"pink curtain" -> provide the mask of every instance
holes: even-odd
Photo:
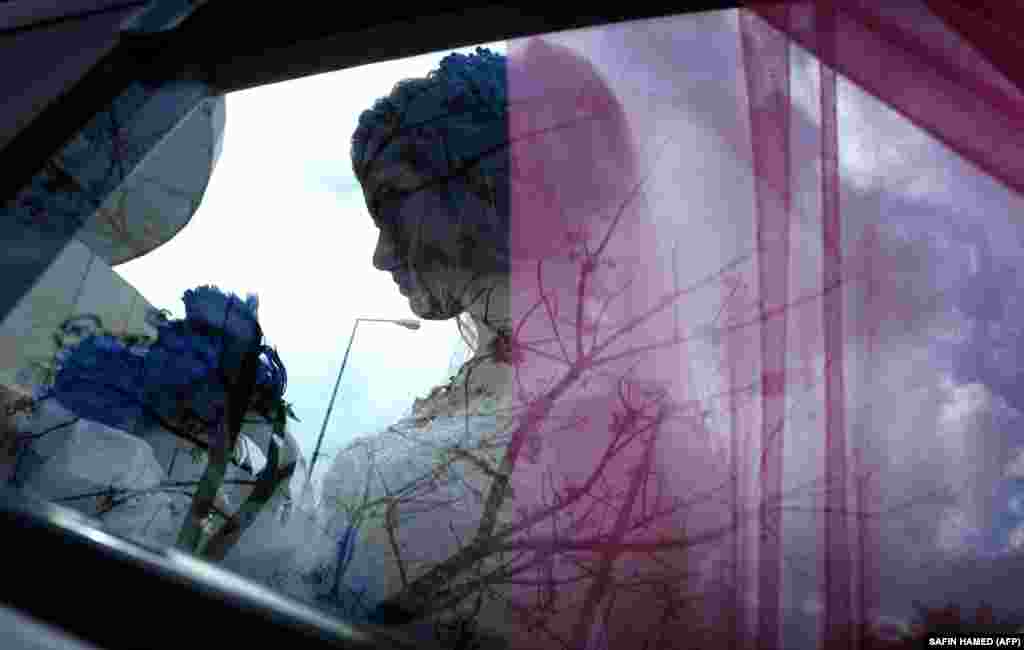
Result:
[[[539,297],[553,298],[571,325],[578,302],[588,314],[603,303],[580,292],[577,270],[557,244],[613,230],[608,250],[635,278],[594,327],[611,331],[632,319],[627,350],[604,377],[631,375],[664,387],[677,410],[662,434],[609,470],[623,499],[635,497],[637,468],[653,462],[677,496],[719,487],[722,498],[702,500],[645,530],[608,525],[600,568],[642,566],[629,551],[679,533],[715,541],[696,545],[687,560],[697,571],[703,620],[713,620],[720,648],[876,647],[890,626],[911,621],[916,601],[932,608],[954,603],[968,622],[985,606],[1024,625],[1017,587],[1024,572],[1024,459],[1024,341],[1024,304],[1016,277],[1023,265],[1024,84],[1024,4],[1009,0],[804,1],[744,4],[746,8],[624,24],[509,43],[512,136],[559,123],[561,100],[538,112],[535,99],[554,88],[577,99],[576,116],[597,116],[628,128],[587,134],[587,156],[572,137],[513,148],[513,168],[538,182],[513,183],[514,315],[522,322],[527,357],[519,370],[537,396],[578,356],[536,342],[568,340]],[[579,608],[558,615],[573,647],[621,647],[638,633],[627,620],[658,624],[654,598],[614,596],[612,572],[577,593]],[[566,471],[598,462],[601,436],[582,425],[545,434],[554,458],[540,468]],[[613,383],[571,397],[594,419],[614,420]],[[561,258],[538,288],[536,257]],[[593,67],[559,66],[561,47]],[[538,482],[545,471],[516,469],[524,485]],[[614,294],[610,270],[594,282]],[[601,217],[619,205],[626,205],[620,220]]]
[[[841,123],[837,103],[837,74],[843,77],[944,147],[934,162],[978,183],[990,183],[990,197],[952,194],[934,200],[955,211],[975,209],[980,243],[996,236],[1000,225],[1020,236],[1016,214],[993,214],[990,225],[977,199],[1015,203],[1024,184],[1020,55],[1024,5],[1014,2],[935,0],[924,2],[819,1],[778,4],[750,2],[740,14],[740,30],[749,94],[759,242],[786,241],[792,194],[790,169],[812,163],[820,168],[821,278],[821,337],[787,338],[786,317],[765,320],[761,325],[763,369],[783,368],[788,344],[823,351],[824,411],[823,476],[836,487],[825,492],[818,542],[821,559],[821,646],[851,648],[855,639],[867,646],[863,625],[879,615],[879,591],[900,576],[877,573],[878,524],[878,498],[888,496],[878,476],[879,449],[871,450],[871,435],[851,437],[844,340],[859,338],[868,371],[860,381],[868,385],[879,382],[878,341],[883,323],[907,322],[919,314],[901,312],[897,296],[880,297],[887,269],[878,245],[879,223],[842,208],[841,132],[873,126]],[[798,153],[788,142],[795,103],[792,98],[788,56],[791,42],[817,59],[820,154]],[[775,539],[761,542],[758,581],[760,601],[756,634],[759,647],[779,647],[781,614],[777,597],[784,553]],[[958,462],[996,468],[996,475],[974,477],[995,484],[1003,467],[1014,462],[1005,434],[971,423]],[[768,309],[787,304],[788,265],[793,253],[786,245],[761,249],[758,267],[762,300]],[[784,420],[780,411],[769,412],[767,374],[763,386],[762,445],[772,445],[761,473],[761,504],[779,493],[784,435],[769,439],[772,424]],[[990,396],[1012,402],[1018,390],[1015,373],[1009,382],[985,382],[986,376],[960,377],[955,367],[950,380],[983,386]],[[968,516],[981,528],[999,527],[998,511],[1010,504],[972,502],[968,495],[966,508],[978,510]],[[865,290],[848,316],[838,288],[858,275]],[[932,309],[943,316],[967,311],[955,296],[941,296]],[[936,234],[944,229],[936,223],[910,223],[905,230]],[[987,490],[967,479],[967,492],[1006,494],[1004,489]],[[864,242],[860,249],[844,252],[843,240]],[[1008,568],[1019,571],[1020,559],[1001,558]],[[997,293],[1017,293],[1016,285],[994,286]],[[970,599],[1011,596],[996,590]],[[984,317],[951,328],[983,326]],[[878,193],[892,191],[881,178]],[[981,551],[980,544],[968,545],[967,551]],[[851,519],[845,513],[850,507],[858,516]],[[1015,264],[1012,250],[1004,263]],[[927,192],[915,199],[926,204]],[[927,211],[915,217],[927,221]],[[1006,545],[1017,551],[1014,539]],[[975,618],[965,611],[963,621]]]

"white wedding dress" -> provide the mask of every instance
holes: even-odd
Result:
[[[448,385],[435,387],[426,398],[416,400],[410,414],[385,430],[357,439],[337,455],[324,481],[320,507],[328,539],[335,543],[321,549],[324,572],[320,598],[338,608],[342,614],[357,620],[366,615],[373,606],[402,588],[402,571],[409,580],[458,551],[460,544],[474,533],[479,524],[489,479],[485,474],[498,466],[510,423],[508,389],[509,366],[486,360],[466,363]],[[350,529],[354,534],[350,550],[338,547]],[[368,514],[354,527],[353,514],[361,510]],[[395,497],[395,507],[389,513],[388,496]]]

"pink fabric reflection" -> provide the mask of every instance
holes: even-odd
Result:
[[[626,566],[649,564],[616,548],[627,542],[651,543],[658,537],[678,530],[679,522],[667,516],[638,532],[629,514],[648,489],[639,469],[660,464],[654,452],[675,446],[673,457],[681,458],[685,450],[665,432],[679,421],[667,424],[656,445],[634,444],[604,460],[618,420],[632,406],[649,418],[657,409],[645,390],[659,389],[680,404],[685,396],[679,391],[678,359],[657,358],[659,337],[672,336],[669,311],[638,321],[672,287],[670,275],[650,258],[658,246],[656,229],[645,211],[635,138],[622,106],[593,66],[570,48],[536,38],[509,45],[509,93],[512,148],[512,312],[516,340],[524,352],[515,374],[520,403],[537,411],[537,431],[531,434],[547,452],[541,460],[528,458],[514,438],[508,455],[517,459],[513,479],[518,501],[525,509],[549,507],[555,499],[585,492],[589,495],[563,510],[562,518],[589,518],[599,491],[615,490],[629,506],[568,534],[558,552],[565,556],[575,540],[604,539],[594,549],[596,578],[557,587],[570,606],[557,609],[536,596],[536,589],[525,589],[512,598],[512,614],[535,633],[518,641],[535,645],[539,634],[557,647],[556,637],[573,647],[620,646],[628,641],[622,625],[607,626],[606,611],[614,574]],[[534,579],[566,580],[579,571],[564,557],[560,569]],[[644,611],[644,598],[620,594],[619,606],[637,612]],[[631,329],[621,341],[596,352],[606,336],[629,325]],[[626,383],[619,383],[639,360],[639,366]],[[553,406],[543,396],[558,395]],[[648,351],[626,352],[645,346],[653,347]]]
[[[835,74],[842,74],[1018,194],[1024,186],[1024,143],[1019,126],[1023,107],[1021,91],[1002,75],[1021,80],[1013,61],[1020,53],[1019,37],[1008,26],[1020,25],[1021,7],[1010,3],[940,1],[890,3],[854,1],[840,3],[824,1],[779,4],[747,3],[750,11],[741,13],[741,27],[751,107],[754,170],[758,181],[758,233],[784,227],[785,217],[773,209],[777,204],[789,209],[789,141],[790,107],[787,52],[789,38],[810,52],[819,60],[820,155],[823,290],[854,282],[839,242],[859,238],[864,244],[851,258],[873,277],[858,317],[851,322],[854,336],[867,336],[865,352],[870,361],[880,321],[911,320],[901,307],[911,303],[893,296],[883,299],[877,280],[888,262],[876,249],[878,230],[869,222],[857,233],[854,218],[840,216],[839,149]],[[843,304],[837,291],[823,299],[823,342],[807,336],[799,345],[823,346],[825,369],[825,448],[823,474],[837,486],[826,495],[820,542],[822,561],[822,647],[850,648],[878,605],[879,576],[873,572],[871,557],[877,534],[872,521],[856,519],[859,574],[854,580],[849,519],[843,513],[849,500],[847,411],[845,387]],[[774,648],[781,642],[779,594],[781,547],[762,541],[760,551],[758,647]],[[759,262],[762,298],[769,304],[782,304],[772,287],[788,284],[788,251],[762,250]],[[769,320],[762,325],[762,364],[773,367],[769,356],[785,357],[786,331]],[[858,448],[854,453],[859,510],[870,508],[865,495],[873,491],[868,476],[871,452]],[[778,467],[765,466],[761,489],[778,487]],[[772,419],[765,405],[762,432],[766,437]],[[755,43],[783,43],[779,49],[757,48]],[[775,102],[759,102],[762,96],[774,97]]]
[[[514,318],[524,322],[518,335],[528,348],[518,374],[525,394],[542,394],[574,358],[579,266],[568,258],[574,236],[600,240],[609,212],[642,180],[608,246],[634,279],[595,327],[599,336],[661,304],[669,306],[634,329],[611,354],[633,349],[605,366],[608,380],[635,368],[636,378],[664,388],[680,413],[657,441],[656,467],[668,476],[669,494],[692,494],[724,483],[723,497],[619,538],[612,522],[602,531],[608,541],[648,541],[680,533],[701,535],[733,522],[739,530],[687,554],[665,554],[699,569],[703,620],[713,621],[721,648],[869,647],[868,630],[914,596],[910,584],[942,577],[912,561],[941,556],[936,529],[955,519],[939,504],[901,521],[883,518],[918,485],[943,487],[943,471],[962,472],[974,495],[991,493],[997,474],[988,430],[956,432],[944,397],[950,375],[934,338],[965,326],[954,290],[965,267],[957,246],[970,219],[1010,257],[1021,250],[1017,213],[1024,174],[1019,42],[1020,3],[891,1],[749,3],[748,9],[633,23],[509,44],[512,137],[597,114],[604,119],[525,140],[513,148]],[[642,647],[642,630],[686,630],[661,621],[661,601],[649,594],[613,599],[614,580],[607,578],[570,589],[572,603],[550,619],[551,633],[582,647]],[[598,461],[618,399],[610,383],[570,392],[550,416],[582,413],[591,419],[541,436],[548,460],[515,467],[528,504],[541,504],[547,469],[579,478]],[[643,454],[638,451],[608,469],[608,480],[626,498]],[[635,553],[604,551],[596,565],[605,570],[648,566]],[[614,293],[617,275],[602,267],[589,286]],[[965,585],[961,596],[993,598]],[[972,461],[990,469],[971,473]]]

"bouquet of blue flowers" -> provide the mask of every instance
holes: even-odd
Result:
[[[108,332],[94,315],[77,316],[64,323],[55,338],[58,347],[48,385],[40,392],[40,399],[52,398],[77,416],[137,435],[158,426],[209,450],[209,460],[178,541],[179,549],[202,553],[206,547],[216,560],[221,558],[294,471],[297,452],[287,447],[284,435],[286,418],[296,419],[290,404],[283,399],[288,377],[277,351],[265,344],[257,316],[258,302],[253,294],[244,299],[211,286],[203,286],[184,292],[185,319],[170,319],[167,312],[152,312],[147,319],[157,330],[156,339]],[[246,412],[260,414],[274,427],[267,451],[267,460],[246,503],[217,530],[208,533],[208,521],[216,497],[223,483],[230,455],[236,448]]]
[[[90,333],[75,345],[63,347],[57,354],[53,381],[44,394],[81,417],[133,433],[159,425],[193,434],[218,432],[225,428],[230,394],[244,403],[244,411],[256,411],[275,424],[275,432],[283,432],[286,417],[295,418],[290,404],[283,400],[288,373],[275,350],[265,344],[257,318],[257,298],[252,295],[244,300],[207,285],[184,293],[186,318],[172,321],[163,311],[150,314],[149,322],[157,328],[157,338],[151,341],[107,332]],[[72,323],[61,328],[64,334],[83,334],[83,326]]]

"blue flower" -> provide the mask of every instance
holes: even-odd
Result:
[[[199,332],[186,321],[175,321],[159,328],[157,341],[149,348],[145,363],[144,390],[146,402],[166,420],[177,421],[186,410],[212,426],[218,424],[223,413],[227,388],[221,379],[222,345],[216,338]]]
[[[275,349],[264,346],[261,353],[259,366],[257,370],[256,385],[257,393],[264,399],[271,401],[279,400],[283,397],[287,384],[287,373],[284,365]]]
[[[260,355],[250,407],[269,415],[273,404],[283,398],[287,377],[284,365],[275,351],[262,344],[262,332],[257,320],[257,298],[250,295],[245,301],[210,286],[185,291],[186,319],[170,320],[164,317],[150,319],[159,332],[156,341],[142,350],[129,348],[115,337],[92,336],[57,356],[59,367],[51,394],[64,406],[81,417],[129,431],[151,426],[160,420],[180,424],[187,420],[199,422],[209,430],[218,430],[227,411],[228,394],[239,380],[244,359],[254,351]]]
[[[227,294],[212,286],[201,286],[195,289],[186,291],[183,297],[186,310],[186,320],[200,329],[210,328],[216,330],[221,330],[228,335],[240,340],[248,341],[261,337],[257,316],[258,300],[255,295],[250,294],[244,301],[234,294]]]
[[[145,427],[148,422],[143,397],[144,358],[130,349],[114,337],[93,335],[80,342],[62,360],[53,385],[46,395],[55,397],[62,406],[81,417],[127,431],[134,431],[136,427]]]

